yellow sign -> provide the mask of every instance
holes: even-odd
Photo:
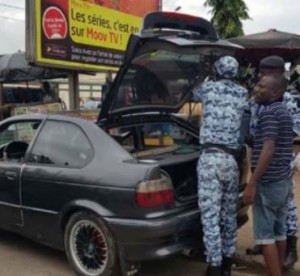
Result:
[[[142,24],[142,16],[149,12],[157,10],[159,5],[159,0],[148,0],[147,5],[143,1],[131,0],[103,0],[99,1],[95,0],[38,0],[34,1],[27,0],[28,9],[31,13],[27,14],[26,21],[29,34],[27,41],[28,51],[31,58],[37,64],[71,69],[88,70],[109,70],[116,71],[122,64],[126,47],[131,34],[140,32]],[[35,31],[31,30],[34,25]],[[35,41],[35,45],[31,43]]]
[[[131,33],[137,33],[140,31],[141,23],[141,18],[139,17],[127,14],[107,8],[84,2],[77,0],[72,0],[69,9],[69,30],[71,38],[74,42],[87,45],[100,46],[106,48],[120,50],[124,51]]]

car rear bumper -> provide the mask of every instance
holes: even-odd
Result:
[[[136,262],[161,258],[174,254],[179,253],[192,245],[197,234],[201,229],[199,210],[195,209],[167,217],[157,219],[137,220],[126,219],[106,218],[106,220],[111,228],[119,244],[119,247],[123,249],[126,261]]]
[[[175,254],[180,253],[185,249],[196,248],[200,248],[202,245],[202,229],[200,221],[200,213],[198,209],[194,209],[171,216],[155,219],[139,220],[112,218],[105,218],[108,224],[112,230],[120,248],[126,260],[132,262],[137,262],[162,258]],[[245,208],[238,216],[238,225],[244,224],[248,220],[247,211]]]

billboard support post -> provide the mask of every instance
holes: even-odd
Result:
[[[162,11],[163,9],[163,0],[159,0],[159,10]]]
[[[69,75],[68,79],[69,85],[69,106],[71,110],[75,110],[80,108],[79,103],[80,103],[79,94],[79,76],[77,72],[71,72]]]
[[[0,83],[0,107],[4,106],[3,105],[3,95],[4,97],[3,93],[4,95],[3,83]],[[0,120],[4,119],[3,118],[3,114],[1,111]]]

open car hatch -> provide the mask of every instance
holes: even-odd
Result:
[[[129,40],[123,65],[120,69],[109,92],[108,93],[102,107],[99,119],[111,118],[129,114],[145,112],[169,112],[173,113],[179,111],[188,98],[194,86],[198,83],[203,81],[210,73],[212,64],[219,56],[227,54],[232,55],[236,49],[240,49],[241,47],[219,39],[211,23],[204,19],[188,15],[178,13],[162,12],[154,12],[147,15],[144,19],[143,28],[140,34],[132,34]]]

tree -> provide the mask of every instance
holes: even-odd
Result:
[[[243,0],[206,0],[204,4],[205,7],[209,7],[211,8],[210,12],[212,15],[211,23],[212,22],[217,32],[221,38],[226,39],[231,37],[240,36],[244,35],[243,28],[242,20],[250,19],[247,6]]]

